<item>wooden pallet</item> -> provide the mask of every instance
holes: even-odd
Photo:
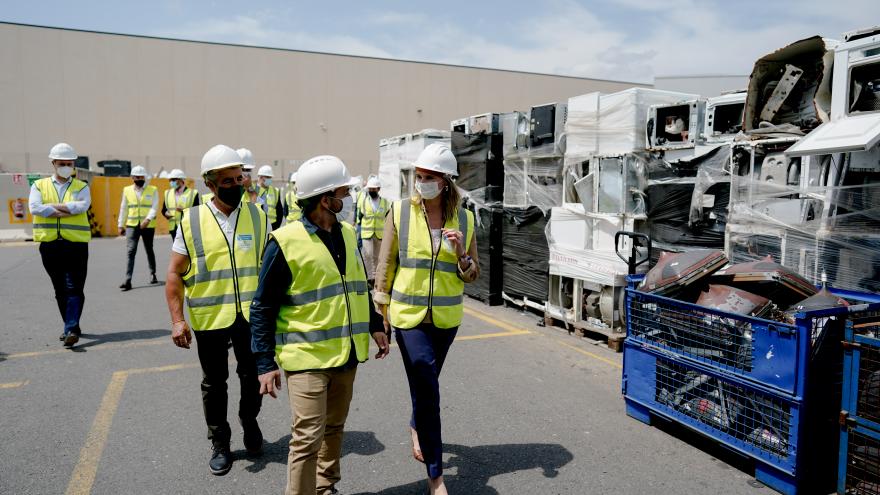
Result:
[[[625,333],[614,331],[610,328],[593,325],[586,322],[568,322],[553,316],[545,312],[544,317],[544,323],[546,327],[555,327],[564,329],[583,338],[599,343],[605,343],[608,347],[616,352],[622,352]]]

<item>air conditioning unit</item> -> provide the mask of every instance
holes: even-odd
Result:
[[[542,152],[548,154],[563,154],[565,148],[564,133],[567,116],[567,103],[550,103],[534,106],[530,109],[529,118],[528,146],[530,150]]]
[[[743,91],[710,98],[706,99],[706,106],[702,138],[708,143],[730,142],[742,129],[743,116],[746,97],[746,93]]]
[[[702,134],[706,103],[704,99],[694,99],[673,104],[652,105],[649,109],[646,129],[647,133],[647,149],[653,151],[661,151],[692,148],[702,141]]]

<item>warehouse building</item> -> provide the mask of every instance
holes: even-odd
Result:
[[[119,159],[146,166],[153,173],[178,167],[195,176],[202,153],[217,142],[253,149],[258,164],[273,164],[279,174],[287,174],[310,156],[331,153],[342,157],[357,175],[377,171],[379,138],[427,128],[448,129],[450,120],[479,113],[525,109],[534,104],[565,100],[571,96],[596,91],[609,93],[640,85],[632,83],[459,66],[83,31],[0,22],[0,132],[0,172],[35,172],[47,170],[47,150],[58,141],[67,141],[88,158],[94,171],[97,161]]]

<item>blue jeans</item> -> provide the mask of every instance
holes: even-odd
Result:
[[[73,333],[77,334],[81,333],[79,324],[84,304],[84,287],[87,273],[88,257],[88,242],[73,242],[62,239],[40,243],[39,250],[43,265],[52,282],[59,311],[64,322],[64,334]]]
[[[416,430],[429,477],[434,480],[443,474],[442,461],[442,444],[439,387],[439,375],[450,347],[456,335],[458,328],[440,329],[430,324],[423,324],[411,329],[396,329],[396,339],[401,351],[410,390],[412,405],[412,415],[410,425]]]

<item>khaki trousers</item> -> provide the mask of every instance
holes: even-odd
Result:
[[[375,237],[367,239],[362,239],[362,244],[363,256],[368,280],[375,280],[375,271],[377,267],[382,240]]]
[[[340,461],[344,427],[352,397],[356,368],[343,370],[313,371],[285,374],[292,414],[292,432],[288,460],[287,495],[326,495],[341,478]]]

